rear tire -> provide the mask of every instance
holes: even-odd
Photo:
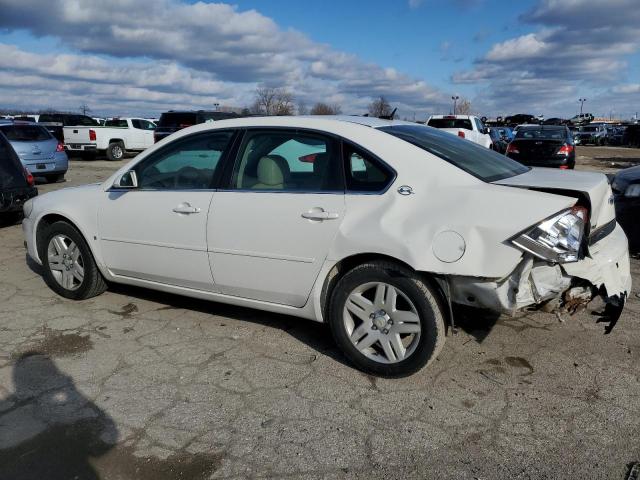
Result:
[[[444,345],[445,337],[444,311],[437,292],[425,279],[409,269],[388,261],[373,261],[354,268],[340,279],[331,293],[328,320],[333,336],[338,346],[350,361],[359,369],[367,373],[388,377],[398,377],[410,375],[434,360]]]
[[[113,142],[109,144],[109,145],[106,151],[106,155],[109,161],[118,161],[123,159],[125,155],[125,145],[121,142]]]
[[[87,299],[99,295],[107,289],[107,285],[96,264],[88,245],[81,234],[71,225],[64,221],[58,221],[47,227],[42,236],[42,243],[38,245],[40,258],[42,262],[45,281],[50,288],[63,297],[76,300]]]

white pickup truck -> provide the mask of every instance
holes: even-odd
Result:
[[[154,144],[153,133],[156,127],[154,123],[142,118],[114,118],[106,121],[104,126],[74,126],[64,127],[65,148],[71,153],[104,152],[109,160],[121,160],[128,151],[142,151]]]
[[[431,127],[438,128],[488,148],[490,148],[492,141],[488,130],[484,125],[482,121],[479,117],[470,115],[433,115],[427,120],[427,125]]]

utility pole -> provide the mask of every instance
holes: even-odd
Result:
[[[457,101],[460,97],[456,95],[455,95],[451,97],[454,103],[453,104],[453,115],[456,115],[457,105]]]
[[[583,113],[583,107],[584,101],[585,103],[587,99],[585,98],[579,98],[580,106],[580,115],[584,114]]]

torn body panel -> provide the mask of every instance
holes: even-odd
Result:
[[[526,253],[510,274],[500,279],[451,276],[452,298],[454,303],[490,309],[504,313],[512,314],[524,308],[548,306],[550,311],[564,310],[573,313],[583,307],[599,293],[607,303],[620,305],[628,295],[631,289],[631,278],[626,236],[618,225],[613,232],[591,247],[590,256],[576,262],[561,264],[552,264],[535,258]]]

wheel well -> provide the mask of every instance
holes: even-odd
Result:
[[[120,143],[124,144],[124,141],[122,139],[114,138],[115,139],[110,139],[108,143],[110,144],[113,143]]]
[[[37,226],[36,233],[36,249],[40,257],[42,256],[40,250],[42,245],[43,237],[47,227],[59,221],[63,221],[71,225],[75,229],[82,235],[82,234],[75,224],[66,217],[58,214],[47,214],[39,221]],[[42,257],[40,260],[42,261]]]
[[[405,268],[415,272],[415,269],[406,263],[396,258],[387,255],[374,253],[364,253],[347,257],[341,260],[330,270],[325,279],[322,288],[320,300],[323,319],[326,319],[326,314],[328,310],[331,293],[338,281],[348,272],[355,267],[364,263],[373,261],[382,260],[395,263]],[[438,278],[425,272],[416,272],[421,276],[432,286],[439,296],[442,303],[443,312],[448,319],[448,312],[446,295]]]

